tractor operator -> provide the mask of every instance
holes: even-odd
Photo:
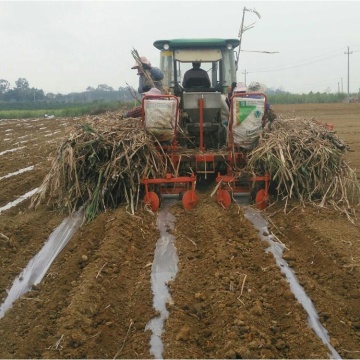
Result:
[[[201,68],[201,62],[193,62],[192,64],[193,68],[188,70],[185,72],[183,80],[182,85],[185,89],[188,88],[196,86],[201,86],[206,88],[210,88],[211,84],[208,72]]]

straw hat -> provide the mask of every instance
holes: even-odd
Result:
[[[252,92],[265,92],[266,90],[266,86],[264,84],[257,82],[251,82],[249,86],[248,85],[248,90]]]
[[[145,65],[151,66],[151,64],[149,60],[145,57],[140,57],[141,62],[144,66]],[[139,66],[137,62],[136,62],[132,68],[131,66],[131,69],[135,69],[139,68]]]
[[[234,93],[237,92],[246,92],[247,90],[247,88],[245,84],[241,82],[238,82],[236,85],[236,86],[233,91]]]

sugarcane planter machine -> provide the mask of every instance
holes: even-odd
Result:
[[[153,211],[157,211],[163,197],[178,197],[182,202],[185,209],[190,210],[198,203],[196,187],[213,182],[217,202],[224,208],[229,207],[234,196],[244,194],[252,198],[258,208],[263,209],[268,205],[270,176],[266,172],[255,176],[245,173],[246,158],[249,148],[258,138],[264,124],[267,99],[265,94],[259,93],[234,94],[231,99],[229,119],[221,119],[221,107],[226,105],[224,96],[232,82],[236,82],[236,68],[235,59],[236,49],[239,45],[239,39],[176,39],[155,41],[154,45],[160,52],[160,67],[164,74],[163,87],[168,90],[166,95],[145,95],[142,99],[142,122],[146,129],[156,137],[159,151],[159,160],[167,164],[167,172],[165,177],[146,177],[141,180],[144,192],[144,202]],[[208,72],[211,86],[195,80],[183,88],[181,81],[183,73],[194,62],[201,62],[201,67]]]

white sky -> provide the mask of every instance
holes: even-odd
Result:
[[[244,8],[257,10],[261,16],[261,20],[252,12],[245,12],[245,27],[255,22],[254,27],[243,34],[242,50],[279,51],[278,55],[241,51],[238,75],[238,81],[244,81],[246,72],[246,82],[258,81],[271,88],[298,93],[307,93],[311,91],[347,91],[348,67],[348,57],[345,53],[350,47],[350,92],[358,92],[360,87],[360,1],[173,1],[134,1],[0,1],[0,79],[6,79],[13,88],[17,79],[24,76],[32,87],[62,94],[85,91],[88,86],[96,87],[100,84],[106,84],[115,88],[129,84],[137,88],[137,71],[130,69],[134,62],[131,52],[133,48],[151,61],[154,66],[159,66],[159,51],[152,45],[155,40],[164,39],[209,37],[214,38],[237,38]]]

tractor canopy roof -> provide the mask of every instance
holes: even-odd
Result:
[[[240,43],[240,39],[231,39],[209,38],[198,38],[194,39],[181,39],[163,40],[159,40],[155,41],[153,45],[160,50],[190,49],[207,48],[236,48]]]

